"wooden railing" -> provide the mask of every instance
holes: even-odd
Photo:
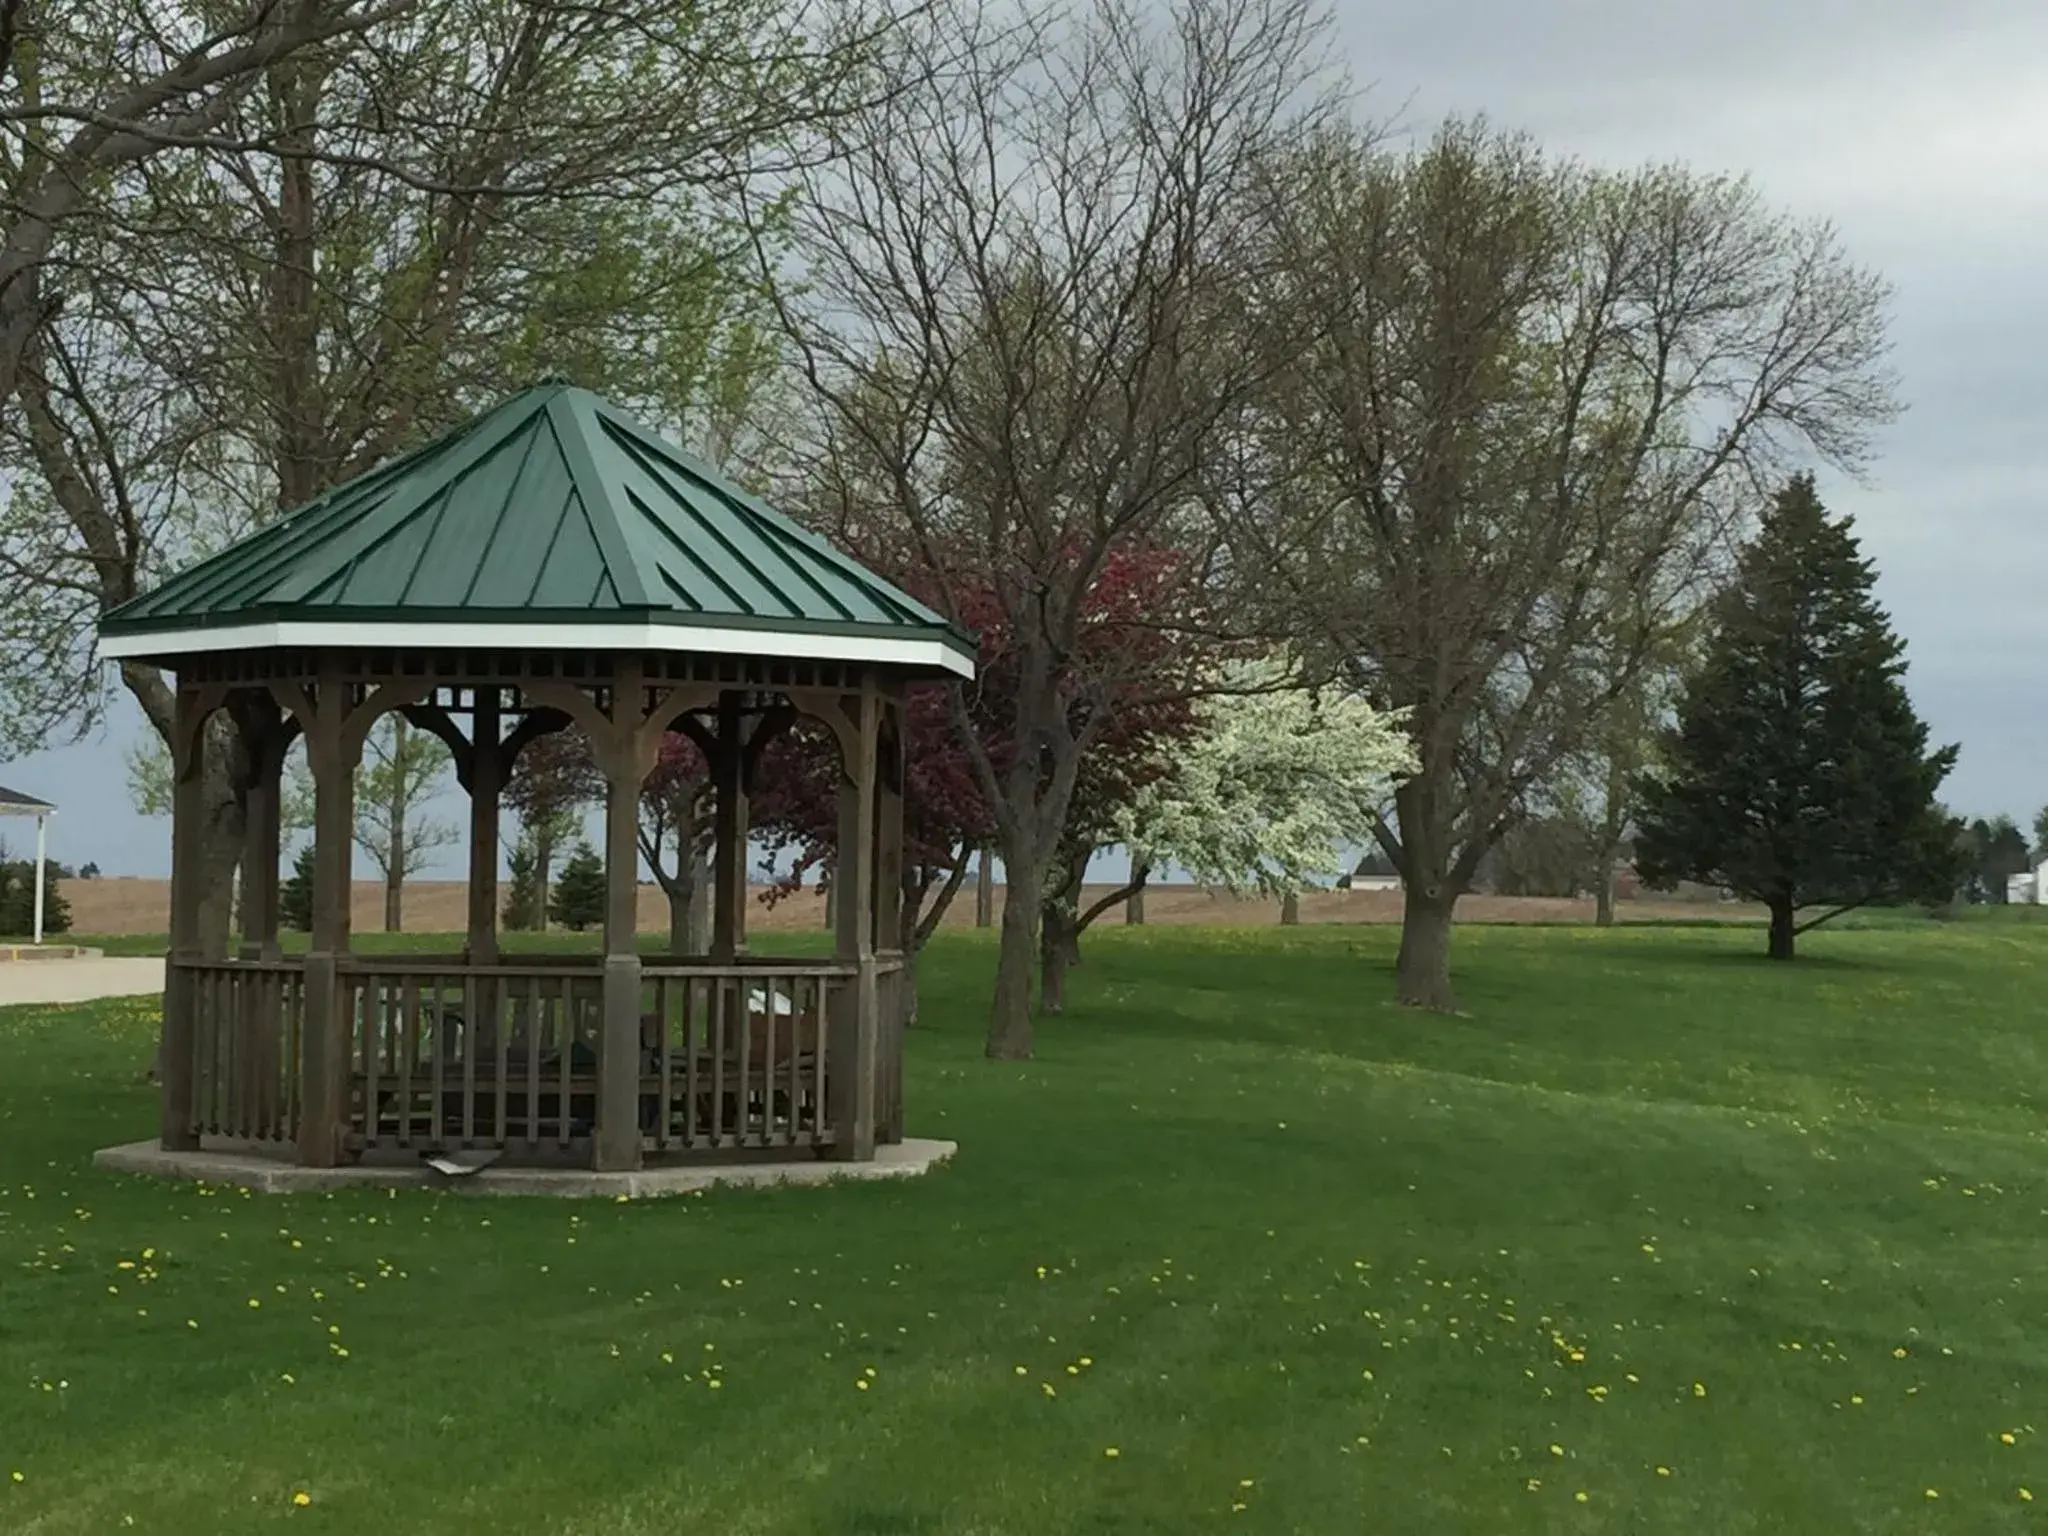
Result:
[[[586,957],[576,966],[554,958],[531,964],[521,961],[486,967],[413,960],[350,960],[343,974],[352,1034],[350,1144],[368,1155],[501,1147],[531,1161],[579,1161],[587,1155],[596,1120],[602,1047],[603,975]],[[830,1146],[834,1137],[827,1113],[825,1043],[830,1019],[853,976],[853,968],[829,962],[745,962],[735,965],[654,961],[642,968],[637,1113],[643,1148],[649,1154]]]
[[[589,956],[524,957],[488,966],[467,966],[460,957],[356,957],[342,960],[336,984],[348,1037],[345,1147],[369,1161],[407,1160],[431,1153],[494,1148],[521,1162],[570,1163],[587,1160],[596,1125],[604,1009],[602,967]],[[637,1117],[643,1151],[652,1160],[703,1153],[831,1147],[835,1141],[828,1091],[827,1041],[857,1002],[858,967],[850,962],[749,959],[719,965],[693,958],[651,958],[643,963],[639,1004]],[[287,1145],[297,1135],[305,993],[301,961],[180,964],[181,983],[191,988],[196,1047],[194,1128],[201,1137]],[[887,953],[876,959],[876,1139],[902,1139],[901,1016],[902,956]]]
[[[180,984],[191,988],[194,1050],[191,1131],[202,1137],[248,1144],[288,1144],[297,1135],[304,994],[303,976],[296,962],[237,961],[180,965]]]

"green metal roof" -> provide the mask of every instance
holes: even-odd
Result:
[[[650,632],[674,647],[881,660],[927,655],[947,670],[971,673],[975,643],[937,614],[589,391],[552,381],[522,391],[463,428],[339,487],[109,613],[100,623],[103,655],[138,656],[223,647],[234,630],[244,644],[349,643],[349,631],[404,625],[413,644],[505,644],[511,631],[545,630],[596,648],[591,631]]]

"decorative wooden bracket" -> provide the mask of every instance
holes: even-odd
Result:
[[[438,704],[422,703],[402,707],[397,712],[415,727],[439,739],[449,750],[458,784],[466,793],[473,788],[474,748],[471,740],[461,729],[447,710]]]

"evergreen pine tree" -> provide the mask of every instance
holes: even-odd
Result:
[[[310,933],[312,925],[312,894],[315,851],[309,842],[299,853],[294,861],[293,872],[281,885],[279,891],[279,912],[281,926],[292,931]]]
[[[0,935],[31,936],[34,928],[34,865],[32,860],[7,860],[0,857]],[[70,928],[70,911],[59,886],[60,870],[56,864],[47,861],[44,867],[44,914],[43,929],[45,936],[66,933]]]
[[[1854,907],[1875,903],[1948,901],[1966,872],[1955,823],[1936,805],[1935,792],[1957,759],[1955,746],[1932,751],[1903,686],[1904,646],[1873,599],[1874,567],[1860,552],[1848,518],[1830,519],[1809,476],[1799,476],[1781,492],[1740,564],[1738,579],[1716,606],[1714,631],[1701,668],[1687,686],[1663,769],[1643,782],[1636,863],[1646,883],[1662,887],[1687,879],[1720,886],[1770,909],[1769,955],[1792,959],[1796,935]],[[1801,923],[1802,909],[1829,909]]]
[[[502,912],[503,927],[508,931],[533,931],[540,928],[544,895],[540,879],[539,852],[532,837],[522,837],[509,854],[509,870]]]
[[[587,844],[579,844],[555,882],[549,908],[551,917],[560,925],[580,932],[602,923],[605,915],[607,884],[605,867]]]

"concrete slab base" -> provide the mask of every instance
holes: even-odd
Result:
[[[97,949],[71,945],[45,943],[41,945],[0,945],[0,963],[52,960],[98,959],[104,953]]]
[[[814,1185],[833,1181],[915,1177],[951,1159],[958,1146],[953,1142],[908,1137],[902,1144],[878,1146],[875,1160],[868,1163],[805,1159],[785,1162],[676,1166],[621,1172],[550,1168],[491,1168],[472,1175],[451,1177],[425,1167],[382,1167],[304,1168],[260,1155],[225,1151],[168,1152],[153,1140],[102,1149],[94,1154],[94,1166],[109,1170],[240,1187],[264,1193],[318,1192],[353,1187],[419,1187],[467,1194],[639,1199],[681,1194],[717,1185]]]

